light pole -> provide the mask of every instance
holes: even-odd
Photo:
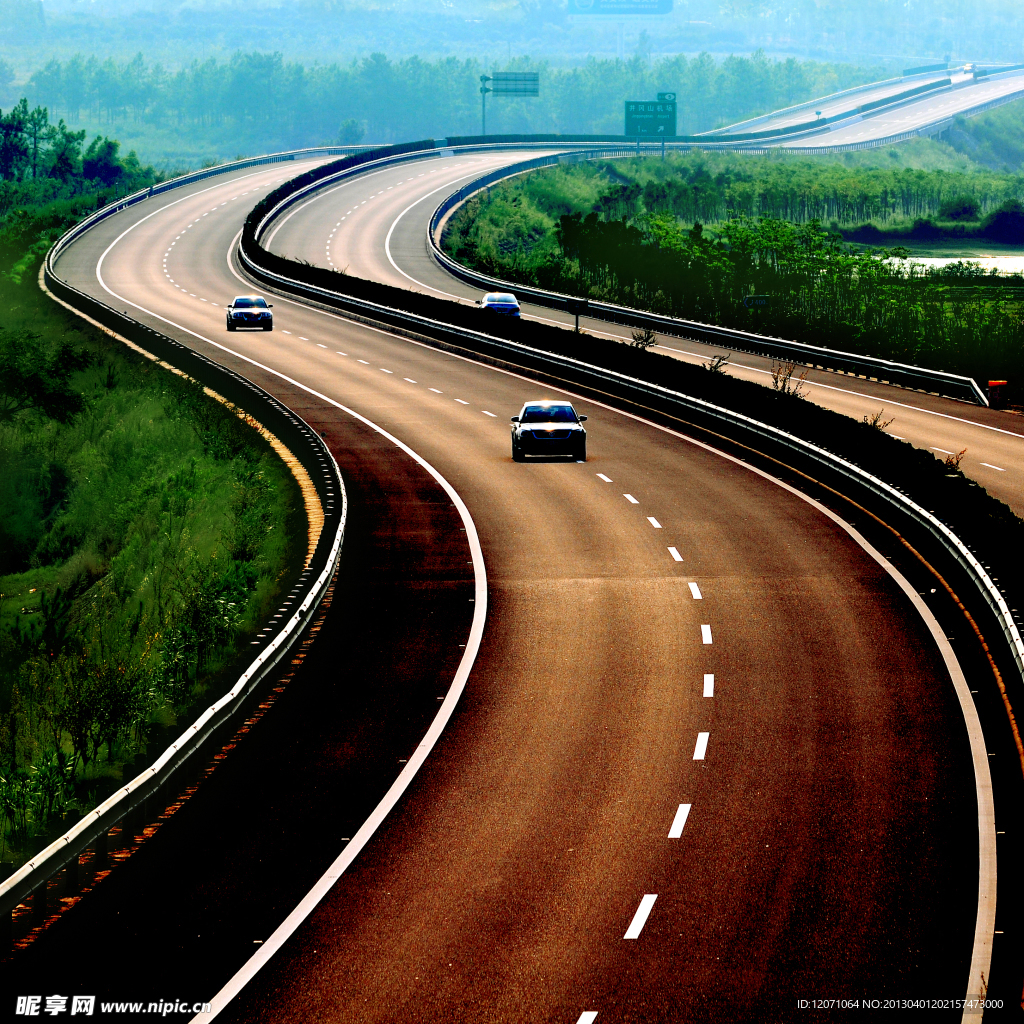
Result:
[[[480,90],[482,106],[482,136],[486,136],[486,94],[492,91],[485,83],[491,81],[491,76],[481,75],[480,78],[481,85]]]

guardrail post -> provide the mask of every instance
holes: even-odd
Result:
[[[0,952],[7,953],[13,948],[13,909],[4,915],[3,929],[0,935]],[[15,865],[11,862],[4,862],[0,864],[0,882],[3,882],[13,874]]]

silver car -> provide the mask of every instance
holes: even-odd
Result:
[[[587,461],[587,433],[582,425],[588,417],[578,415],[571,403],[561,400],[539,400],[525,403],[519,415],[511,417],[512,427],[512,459],[517,462],[523,462],[527,455],[547,456],[566,455],[577,461]]]
[[[273,330],[273,315],[271,311],[272,304],[268,304],[264,298],[254,295],[236,296],[231,304],[226,307],[226,323],[228,331],[236,331],[239,327],[248,328],[257,328],[267,331]]]

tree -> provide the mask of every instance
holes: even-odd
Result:
[[[49,153],[50,165],[48,171],[48,176],[67,182],[78,174],[81,156],[81,150],[86,134],[85,130],[73,132],[68,129],[62,118],[56,126],[52,125],[47,129],[47,141],[49,145]]]
[[[25,138],[25,116],[27,112],[27,104],[23,101],[6,115],[0,114],[0,180],[17,180],[23,171],[28,153],[28,148]]]
[[[40,345],[32,344],[38,339],[34,336],[5,331],[0,334],[0,422],[8,422],[25,409],[35,409],[47,416],[60,422],[68,422],[84,407],[83,395],[71,388],[70,378],[73,373],[88,366],[91,357],[84,351],[78,353],[66,342],[52,355],[45,353]]]
[[[97,180],[108,186],[114,185],[124,177],[126,171],[118,158],[120,142],[98,136],[90,144],[83,155],[82,168],[84,177],[90,180]]]
[[[49,125],[48,108],[38,106],[25,115],[25,131],[26,142],[29,150],[33,179],[39,176],[40,145],[45,143],[49,137]],[[27,106],[26,100],[22,99],[22,103]]]

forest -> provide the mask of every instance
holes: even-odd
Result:
[[[843,241],[838,222],[856,224],[871,216],[891,225],[897,218],[987,213],[987,223],[1012,223],[1024,239],[1024,179],[1010,175],[848,168],[826,160],[689,153],[664,161],[651,158],[556,167],[500,183],[459,211],[446,231],[443,245],[455,258],[504,278],[712,323],[988,378],[1024,379],[1024,280],[996,277],[963,263],[941,271],[924,271],[909,262],[904,248],[859,249]],[[766,299],[750,308],[744,300],[753,295]]]
[[[123,138],[146,139],[146,158],[156,159],[173,147],[182,152],[181,132],[187,131],[193,154],[205,146],[217,146],[221,155],[330,143],[384,143],[480,132],[479,76],[494,69],[474,59],[392,60],[378,52],[354,62],[307,65],[275,53],[237,51],[227,59],[193,60],[174,71],[139,55],[125,62],[77,54],[65,61],[54,59],[35,69],[22,88],[30,103],[44,106],[76,127],[81,122]],[[622,133],[625,98],[653,98],[658,90],[673,89],[679,93],[678,132],[700,131],[872,80],[874,72],[846,65],[769,59],[760,50],[748,57],[679,56],[652,62],[637,56],[627,60],[588,60],[576,67],[562,68],[524,60],[511,61],[509,70],[539,70],[542,88],[538,98],[490,97],[488,113],[489,132]]]

